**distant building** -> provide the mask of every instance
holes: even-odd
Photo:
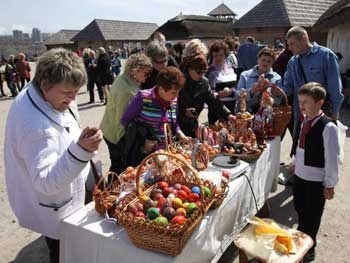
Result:
[[[294,26],[302,26],[308,31],[311,41],[315,41],[322,45],[326,45],[327,34],[323,32],[313,30],[313,27],[319,18],[330,6],[334,4],[337,0],[305,0],[301,1],[289,0],[263,0],[240,18],[233,26],[235,33],[240,39],[244,39],[250,35],[255,37],[255,39],[263,43],[272,44],[276,43],[277,40],[283,40],[288,29]]]
[[[16,39],[22,38],[23,34],[24,33],[20,30],[13,30],[13,37]]]
[[[47,50],[54,48],[61,47],[72,50],[72,51],[76,51],[78,47],[77,46],[74,42],[70,40],[81,30],[66,30],[64,29],[52,35],[47,39],[44,42],[45,47],[46,45]]]
[[[36,43],[40,43],[42,42],[42,38],[40,30],[37,28],[33,28],[32,31],[32,42]]]
[[[234,12],[228,7],[223,3],[221,4],[210,12],[209,11],[208,15],[211,16],[218,18],[222,18],[230,20],[235,23],[237,14]]]
[[[226,19],[218,18],[210,16],[192,15],[183,15],[181,14],[177,16],[168,21],[156,30],[163,33],[167,40],[174,41],[186,41],[190,40],[194,38],[198,38],[207,43],[215,39],[222,39],[226,36],[232,36],[233,32],[233,25],[231,21]]]
[[[24,33],[22,34],[23,38],[29,39],[29,33]]]
[[[125,46],[132,48],[146,44],[148,39],[153,32],[158,28],[158,25],[154,23],[149,23],[125,21],[99,19],[95,19],[90,23],[83,29],[71,39],[79,49],[89,47],[95,49],[102,46],[109,49],[112,48],[112,49],[121,48]]]
[[[327,42],[327,46],[335,52],[339,52],[342,56],[342,60],[340,62],[341,73],[345,73],[350,67],[350,8],[350,0],[339,0],[333,5],[320,17],[315,26],[315,29],[324,32],[328,32]]]

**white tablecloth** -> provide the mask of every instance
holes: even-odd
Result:
[[[199,226],[192,235],[181,254],[175,257],[153,252],[135,247],[128,237],[126,231],[118,225],[106,221],[94,211],[94,203],[91,203],[67,218],[62,222],[62,227],[60,259],[60,263],[98,263],[161,262],[216,262],[236,235],[241,231],[246,224],[246,218],[256,213],[254,198],[248,183],[249,178],[257,201],[258,208],[262,207],[268,196],[273,182],[279,171],[280,140],[279,137],[269,142],[268,147],[256,163],[250,165],[245,176],[240,176],[229,183],[229,194],[220,207],[207,213]]]

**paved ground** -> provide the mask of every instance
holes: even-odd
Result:
[[[0,211],[0,263],[6,262],[27,263],[31,263],[48,262],[48,258],[46,246],[41,236],[31,231],[19,227],[7,201],[4,176],[3,150],[4,128],[8,110],[12,102],[12,98],[1,98],[0,101]],[[350,192],[350,168],[350,134],[347,136],[345,146],[345,157],[344,164],[341,168],[341,179],[336,190],[335,199],[326,203],[325,211],[321,227],[318,238],[317,255],[316,262],[341,263],[350,262],[348,254],[350,250],[350,204],[349,200]],[[297,219],[293,207],[290,188],[279,185],[278,191],[270,196],[270,201],[272,212],[272,216],[279,222],[291,226],[295,226]],[[88,97],[86,92],[86,88],[82,88],[78,96],[78,102],[80,110],[81,122],[83,126],[89,125],[98,126],[102,117],[104,110],[104,106],[100,104],[87,105]],[[282,143],[281,160],[287,162],[289,161],[288,154],[291,142],[289,134]],[[97,158],[102,161],[103,169],[106,170],[109,166],[108,153],[106,145],[103,145]],[[350,110],[343,110],[341,117],[345,124],[350,124]]]

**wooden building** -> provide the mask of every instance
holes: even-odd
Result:
[[[340,62],[341,72],[344,73],[350,68],[350,0],[339,0],[326,11],[318,20],[315,26],[315,30],[328,33],[327,42],[327,46],[335,52],[339,52],[342,56],[342,60]]]
[[[236,37],[237,36],[242,40],[249,36],[254,36],[258,42],[274,45],[278,39],[283,42],[286,32],[293,26],[302,26],[308,31],[311,41],[315,41],[322,45],[326,45],[327,33],[313,30],[313,27],[322,14],[332,5],[337,1],[335,0],[305,0],[301,1],[291,0],[263,0],[244,15],[237,21],[233,25]]]
[[[186,42],[194,38],[198,38],[207,43],[215,39],[223,39],[224,37],[229,35],[232,36],[233,32],[233,24],[230,19],[211,17],[213,16],[191,15],[183,15],[181,14],[169,20],[164,24],[156,30],[164,34],[167,40],[172,41],[182,41]]]
[[[218,18],[222,18],[230,20],[235,23],[237,14],[231,10],[228,6],[223,3],[221,4],[210,12],[209,11],[208,15],[211,16]]]
[[[74,51],[76,51],[78,47],[77,46],[71,39],[80,31],[78,30],[69,30],[63,29],[49,37],[48,39],[44,41],[44,45],[46,46],[47,50],[49,50],[53,48],[61,47]]]
[[[71,39],[73,40],[79,49],[81,49],[89,47],[93,49],[96,49],[100,47],[111,48],[114,50],[118,48],[122,48],[126,46],[131,48],[144,46],[150,36],[158,27],[158,25],[154,23],[149,23],[125,21],[109,20],[99,19],[95,19]]]

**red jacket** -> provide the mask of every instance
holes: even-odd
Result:
[[[30,78],[31,76],[31,72],[30,74],[31,69],[29,63],[26,61],[19,59],[18,59],[16,63],[16,70],[18,73],[20,78]]]

